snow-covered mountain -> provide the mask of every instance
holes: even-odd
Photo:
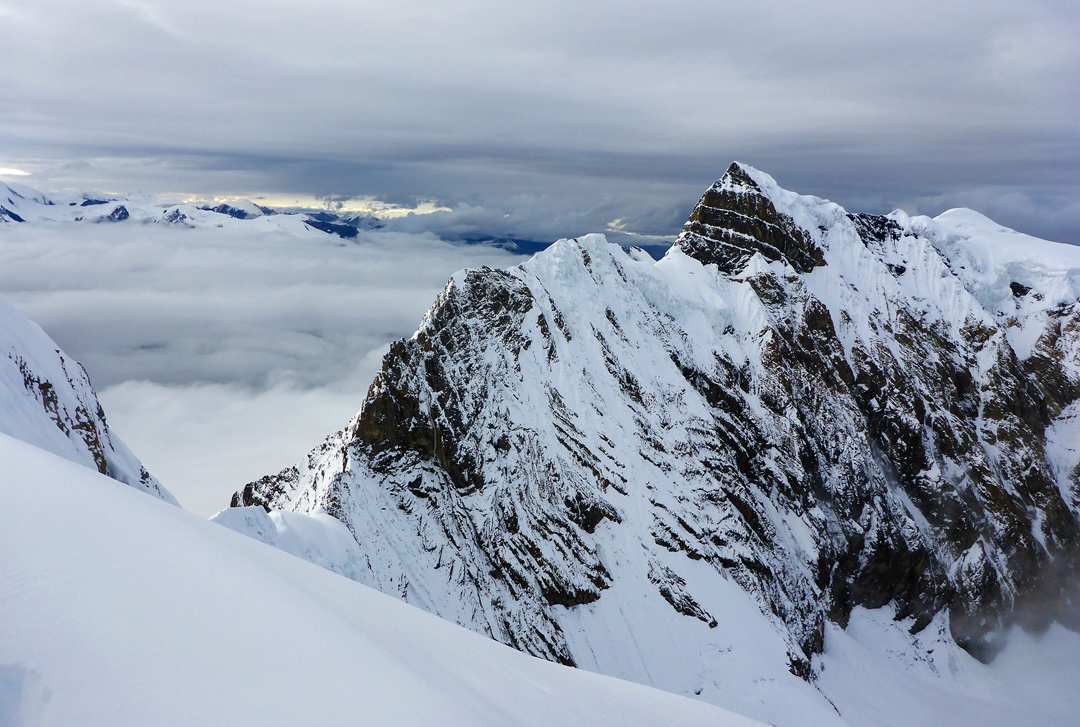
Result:
[[[176,500],[145,468],[108,426],[105,415],[83,367],[64,353],[39,326],[25,319],[4,299],[0,297],[0,432],[92,469],[176,505]],[[7,468],[6,461],[0,468]]]
[[[14,727],[60,727],[104,725],[383,725],[641,725],[754,727],[758,722],[694,700],[541,661],[522,654],[183,511],[109,429],[83,368],[63,353],[43,331],[0,300],[0,574],[0,725]],[[319,546],[326,547],[325,527],[336,527],[344,544],[356,545],[348,531],[330,517],[277,516],[295,530],[316,522]]]
[[[49,223],[66,222],[89,223],[157,224],[186,227],[242,229],[256,233],[280,230],[299,236],[324,233],[348,239],[357,237],[360,231],[376,229],[382,225],[376,217],[362,215],[340,215],[326,211],[282,213],[247,200],[235,200],[228,203],[205,204],[191,203],[164,203],[149,196],[120,196],[83,193],[69,198],[47,194],[23,185],[0,182],[0,223]]]
[[[932,722],[951,714],[956,722],[1020,717],[1000,685],[972,691],[972,676],[991,658],[1014,623],[1041,633],[1056,619],[1077,629],[1080,537],[1080,261],[1075,248],[1029,238],[965,209],[934,218],[851,214],[831,202],[784,191],[766,174],[736,163],[702,198],[672,249],[659,263],[593,235],[560,242],[512,270],[472,269],[455,274],[413,337],[393,345],[357,417],[297,465],[245,486],[232,505],[263,507],[271,514],[224,512],[218,520],[271,541],[277,539],[347,575],[528,653],[688,694],[779,724],[856,723],[881,694],[849,688],[867,674],[920,674],[950,695],[929,712]],[[906,708],[878,716],[878,723],[904,723],[926,698],[885,677],[884,694]],[[318,514],[299,539],[285,536],[294,513]],[[344,523],[357,543],[347,544],[322,512]]]
[[[759,723],[694,700],[533,659],[345,579],[130,490],[103,476],[0,433],[0,724],[13,727],[105,727],[170,726],[293,727],[297,725],[352,725],[476,727],[531,726],[750,727]]]

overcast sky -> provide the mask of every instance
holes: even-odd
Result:
[[[828,197],[854,211],[936,213],[952,206],[972,206],[1007,226],[1060,241],[1080,243],[1080,5],[1074,0],[918,0],[891,4],[822,0],[815,3],[639,0],[554,2],[281,0],[0,0],[0,167],[30,173],[18,181],[52,191],[67,188],[275,198],[292,195],[341,199],[368,197],[407,206],[427,199],[455,210],[408,223],[449,237],[488,233],[546,241],[620,225],[631,233],[673,235],[702,191],[736,158],[767,171],[788,189]]]
[[[655,2],[418,2],[179,0],[0,0],[0,177],[48,191],[150,192],[162,196],[244,196],[266,203],[379,204],[442,211],[396,218],[390,227],[346,245],[336,238],[250,237],[150,226],[7,226],[0,244],[0,291],[87,367],[116,430],[187,507],[210,515],[243,483],[293,463],[356,412],[388,341],[411,333],[451,272],[464,266],[511,264],[520,258],[489,247],[450,244],[457,239],[490,236],[542,241],[606,230],[618,241],[658,242],[675,235],[704,189],[736,159],[765,170],[787,189],[829,198],[854,211],[935,214],[954,206],[970,206],[1011,227],[1053,240],[1080,243],[1080,7],[1076,0],[919,0],[905,3]]]

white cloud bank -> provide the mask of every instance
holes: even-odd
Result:
[[[490,247],[449,244],[427,234],[373,232],[348,242],[319,232],[303,238],[283,233],[247,233],[233,229],[182,229],[136,224],[44,224],[6,225],[0,236],[0,291],[26,316],[39,324],[71,355],[84,364],[98,390],[111,425],[184,506],[207,516],[228,505],[229,495],[246,482],[294,463],[324,436],[345,424],[358,409],[389,341],[412,333],[450,274],[461,267],[511,265],[520,258]]]
[[[99,398],[112,425],[153,474],[177,490],[183,507],[207,517],[228,506],[230,495],[244,484],[298,462],[322,437],[344,425],[358,409],[367,386],[332,385],[325,388],[301,389],[285,383],[261,390],[222,384],[165,385],[148,381],[127,381],[100,391]]]

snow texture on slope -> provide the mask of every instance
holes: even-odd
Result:
[[[350,581],[119,486],[111,480],[0,433],[0,553],[0,583],[0,724],[22,727],[220,725],[262,727],[305,725],[574,726],[747,726],[759,723],[699,702],[530,658]]]

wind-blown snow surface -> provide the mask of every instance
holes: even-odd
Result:
[[[247,485],[233,502],[296,512],[327,511],[350,528],[365,558],[361,581],[523,650],[701,698],[777,724],[874,724],[875,692],[844,687],[859,674],[911,673],[966,707],[958,711],[909,688],[885,688],[899,715],[936,714],[981,725],[989,692],[998,695],[994,714],[1023,719],[1029,692],[1008,690],[957,644],[989,659],[1000,645],[998,625],[1028,618],[1025,600],[1066,606],[1076,590],[1078,480],[1066,439],[1079,386],[1080,266],[1067,247],[1030,239],[961,210],[932,219],[850,215],[833,203],[784,191],[767,175],[736,164],[705,196],[669,256],[658,263],[592,236],[562,241],[510,271],[472,270],[456,273],[412,339],[394,344],[358,416],[295,466]],[[1054,704],[1076,721],[1068,700]]]
[[[176,500],[160,484],[107,426],[104,413],[81,365],[65,355],[40,327],[24,318],[0,297],[0,433],[7,434],[99,472],[174,504]]]
[[[1044,727],[1076,725],[1080,714],[1080,634],[1055,623],[1046,633],[1036,635],[1014,628],[1006,635],[1007,644],[990,665],[982,664],[954,646],[944,623],[936,622],[913,639],[910,620],[894,622],[892,608],[874,610],[856,609],[846,630],[830,625],[826,635],[826,651],[817,685],[850,724],[878,727],[909,727],[916,725],[1003,727],[1025,725]]]
[[[758,723],[702,703],[528,657],[343,578],[122,487],[115,482],[0,433],[0,584],[0,723],[7,727],[128,727],[181,725],[278,726],[308,725],[525,726],[747,726]]]
[[[368,562],[349,530],[339,521],[322,510],[311,514],[277,511],[268,512],[260,507],[241,507],[224,509],[212,517],[211,521],[356,581],[362,582]]]

